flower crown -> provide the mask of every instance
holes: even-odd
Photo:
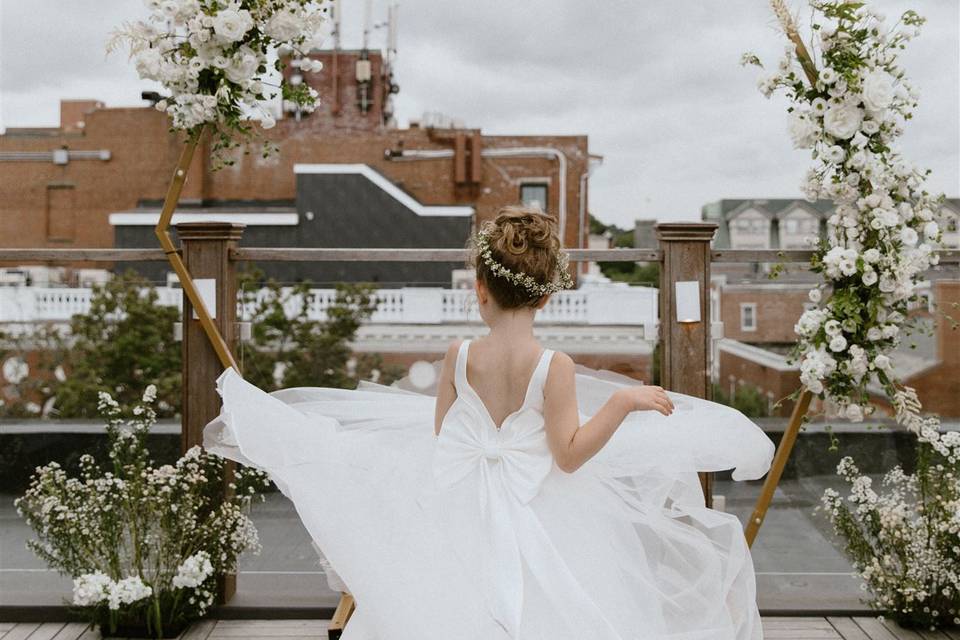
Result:
[[[546,283],[541,283],[531,276],[523,272],[511,270],[496,260],[493,256],[489,243],[489,234],[485,231],[481,231],[476,234],[475,243],[478,256],[490,270],[494,274],[507,280],[516,285],[528,290],[532,295],[541,296],[552,294],[573,287],[573,280],[568,271],[569,257],[565,251],[558,252],[556,263],[556,270],[560,280]]]

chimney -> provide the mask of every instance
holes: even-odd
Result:
[[[61,99],[60,104],[60,127],[63,132],[82,132],[85,126],[85,121],[86,115],[98,109],[104,108],[104,103],[96,100],[75,100]]]

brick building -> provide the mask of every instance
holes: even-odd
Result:
[[[536,202],[560,221],[566,246],[583,246],[586,241],[587,175],[591,162],[586,136],[489,136],[476,129],[413,123],[403,130],[393,126],[391,98],[396,89],[389,63],[378,51],[317,51],[314,56],[324,62],[324,70],[309,74],[291,66],[284,72],[318,89],[323,104],[312,114],[285,112],[274,128],[261,133],[280,151],[264,159],[259,141],[233,152],[234,165],[214,172],[209,155],[209,142],[204,140],[189,173],[178,212],[222,219],[247,211],[296,214],[296,226],[305,222],[309,210],[301,206],[296,165],[362,165],[419,207],[470,208],[469,222],[487,220],[499,206],[523,201]],[[125,218],[128,226],[148,226],[157,213],[182,144],[168,129],[168,117],[149,106],[138,108],[105,108],[99,101],[62,101],[60,127],[45,129],[9,129],[0,138],[0,247],[113,247],[117,236],[109,216],[120,213],[142,216],[138,225]],[[470,229],[461,225],[456,237],[437,244],[430,233],[411,246],[463,246]],[[363,246],[344,240],[339,246]]]
[[[738,387],[752,387],[767,397],[770,408],[800,386],[798,366],[790,361],[788,355],[796,339],[793,327],[808,302],[806,295],[809,284],[774,284],[764,283],[724,285],[714,282],[713,301],[718,311],[716,319],[722,319],[724,338],[716,342],[713,358],[713,379],[729,395]],[[960,350],[957,346],[958,330],[953,327],[960,319],[960,281],[954,276],[935,279],[921,297],[923,301],[910,312],[919,326],[892,355],[895,371],[905,384],[916,388],[925,410],[950,417],[960,416]],[[881,388],[871,389],[876,406],[889,409]],[[785,403],[773,412],[783,416],[789,415],[793,404]]]

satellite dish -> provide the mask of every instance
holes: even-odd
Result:
[[[18,384],[28,377],[29,373],[29,366],[22,358],[14,356],[4,361],[2,368],[3,377],[9,382],[13,384]]]
[[[416,388],[422,390],[427,389],[435,384],[437,375],[434,366],[430,363],[422,360],[414,363],[410,366],[408,374],[410,383]]]

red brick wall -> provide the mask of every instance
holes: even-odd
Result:
[[[379,54],[373,54],[374,105],[365,115],[356,108],[355,53],[342,53],[339,67],[341,112],[333,115],[332,62],[330,53],[317,54],[327,65],[319,74],[306,74],[308,82],[320,91],[323,103],[318,111],[297,121],[292,116],[279,120],[276,127],[263,133],[280,151],[264,160],[259,142],[234,151],[235,166],[213,172],[205,147],[198,152],[182,195],[183,201],[295,199],[294,163],[365,163],[375,168],[426,204],[459,204],[475,206],[480,221],[490,218],[498,207],[518,202],[521,178],[550,177],[549,210],[556,214],[561,197],[566,199],[567,217],[565,240],[570,247],[578,245],[579,203],[579,177],[586,171],[589,157],[586,136],[481,136],[481,148],[549,146],[560,150],[567,158],[566,193],[559,194],[558,162],[544,158],[482,158],[480,183],[455,184],[453,158],[422,160],[385,160],[386,150],[454,149],[454,131],[417,128],[389,129],[381,124],[384,85]],[[90,101],[64,102],[63,119],[67,122],[84,121],[80,129],[10,130],[0,138],[0,151],[110,150],[111,160],[72,160],[64,166],[47,161],[5,161],[0,176],[0,247],[111,247],[114,233],[107,220],[110,213],[134,208],[141,199],[162,200],[181,147],[176,136],[168,132],[167,116],[151,108],[98,108]],[[70,188],[75,210],[73,237],[53,239],[48,233],[47,192],[49,187]],[[474,130],[462,130],[469,138]]]
[[[738,341],[756,344],[769,343],[791,343],[795,341],[794,325],[804,310],[804,303],[808,301],[809,286],[762,284],[752,285],[728,285],[721,288],[720,314],[724,329],[724,336]],[[745,303],[756,303],[756,330],[752,331],[741,330],[741,305]]]
[[[781,371],[721,350],[719,354],[719,378],[717,382],[723,392],[729,394],[731,389],[731,383],[735,385],[755,388],[765,395],[771,394],[774,402],[780,401],[798,389],[800,384],[798,371]],[[793,406],[793,402],[784,402],[774,415],[789,416]]]

